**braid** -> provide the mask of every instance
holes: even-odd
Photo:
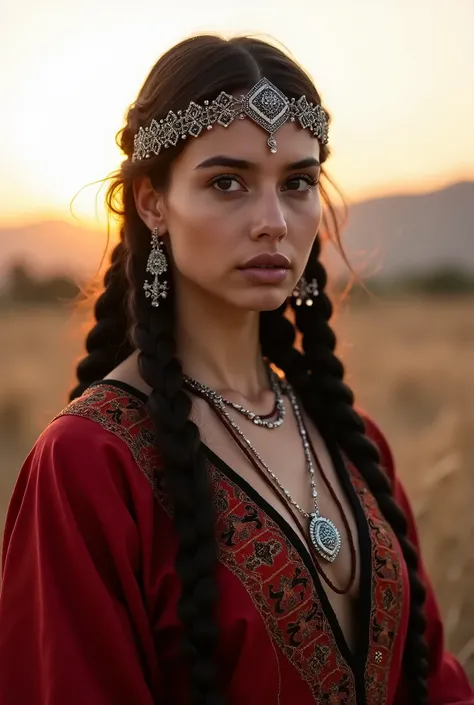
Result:
[[[285,372],[286,377],[292,386],[297,389],[304,388],[309,380],[306,357],[294,346],[296,335],[295,327],[284,315],[287,308],[287,303],[275,310],[261,312],[260,318],[260,338],[263,356],[268,358],[278,367]]]
[[[133,351],[127,335],[128,325],[125,305],[127,290],[124,269],[124,257],[126,250],[122,236],[121,240],[114,249],[111,256],[111,264],[104,277],[104,290],[95,303],[94,312],[96,323],[87,335],[86,342],[86,348],[88,355],[78,364],[76,372],[79,384],[70,392],[69,398],[70,401],[80,396],[91,383],[104,377],[118,364],[128,357]]]
[[[218,676],[215,655],[218,637],[217,623],[214,617],[214,610],[217,603],[217,585],[215,575],[218,559],[212,496],[206,460],[202,449],[198,427],[190,420],[191,400],[184,390],[182,367],[176,356],[174,332],[174,306],[172,289],[158,308],[152,308],[142,291],[146,262],[140,254],[131,252],[127,266],[127,273],[130,283],[130,312],[134,322],[132,335],[136,348],[140,350],[138,362],[141,377],[152,389],[148,402],[148,411],[155,425],[157,437],[157,448],[162,459],[165,485],[173,503],[174,523],[179,541],[176,563],[177,573],[181,581],[182,589],[178,605],[178,614],[184,626],[182,645],[183,655],[189,664],[191,701],[195,705],[221,705],[223,701],[217,687]],[[167,278],[172,273],[168,267]]]
[[[303,336],[303,348],[310,374],[304,387],[289,379],[301,395],[305,408],[321,430],[334,439],[360,471],[377,501],[384,516],[392,527],[400,544],[408,570],[411,594],[409,621],[404,654],[404,667],[410,689],[411,703],[415,705],[427,705],[428,650],[424,637],[426,622],[424,614],[425,589],[419,577],[417,552],[407,537],[408,525],[403,512],[394,499],[389,481],[380,466],[380,455],[377,448],[367,436],[364,421],[354,408],[354,394],[344,382],[344,366],[335,354],[336,336],[329,324],[333,311],[331,302],[325,291],[327,280],[326,270],[319,259],[321,244],[317,237],[305,273],[307,280],[317,279],[320,293],[311,307],[294,307],[296,324]],[[280,366],[276,358],[284,363],[282,368],[286,374],[285,363],[291,359],[288,351],[277,350],[278,345],[293,345],[289,333],[279,339],[276,333],[270,334],[267,328],[262,328],[265,337],[261,342],[271,360]],[[278,331],[286,329],[287,325],[278,323]]]

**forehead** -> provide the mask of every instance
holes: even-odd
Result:
[[[296,123],[286,122],[274,135],[277,145],[277,152],[272,154],[266,140],[270,137],[268,132],[256,124],[251,119],[247,118],[242,120],[236,120],[227,128],[217,125],[211,130],[207,130],[196,138],[188,138],[186,147],[176,160],[175,167],[180,170],[185,169],[193,170],[203,161],[217,155],[224,155],[248,161],[256,164],[263,169],[267,168],[272,169],[309,157],[320,158],[320,147],[318,139],[314,137],[309,130],[300,128]]]

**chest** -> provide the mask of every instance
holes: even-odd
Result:
[[[279,521],[290,530],[313,558],[322,580],[324,590],[343,623],[348,640],[353,642],[351,613],[359,596],[360,574],[360,556],[357,520],[362,521],[362,512],[341,456],[333,457],[316,428],[307,426],[309,445],[304,446],[296,420],[289,415],[279,430],[262,429],[250,423],[239,423],[243,433],[229,442],[228,431],[220,424],[206,425],[206,444],[222,462],[236,474],[255,497],[276,512]],[[335,560],[331,561],[315,553],[315,536],[309,530],[315,512],[333,524],[339,534],[340,544]]]

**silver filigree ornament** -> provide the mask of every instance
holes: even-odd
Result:
[[[329,562],[333,562],[336,558],[341,548],[341,538],[340,533],[334,523],[329,519],[317,513],[312,513],[309,528],[310,537],[313,544],[319,554]]]
[[[167,281],[160,281],[159,277],[167,271],[168,267],[165,252],[160,238],[158,234],[158,228],[155,227],[152,232],[151,243],[152,245],[146,268],[146,272],[151,274],[154,278],[151,284],[146,279],[143,285],[146,298],[151,298],[151,306],[158,307],[160,298],[166,298],[169,287]]]
[[[226,406],[232,408],[241,414],[253,423],[258,426],[273,430],[278,428],[283,424],[286,414],[286,409],[283,397],[283,391],[279,382],[279,378],[271,368],[268,368],[269,379],[272,392],[275,394],[276,418],[271,420],[247,409],[239,404],[227,399],[218,392],[206,385],[184,374],[184,381],[189,387],[202,393],[218,407],[225,410]]]
[[[304,302],[308,306],[313,306],[314,298],[319,295],[319,289],[317,280],[314,278],[309,282],[302,276],[293,292],[293,296],[295,299],[296,306],[302,306]]]
[[[276,153],[277,149],[275,134],[287,121],[299,124],[302,129],[308,129],[323,145],[328,143],[329,114],[320,105],[309,102],[304,95],[297,99],[293,98],[289,99],[273,84],[267,78],[262,78],[247,94],[236,97],[222,91],[214,101],[205,100],[202,106],[192,101],[186,110],[174,112],[170,111],[165,118],[152,120],[150,124],[139,128],[134,138],[133,162],[149,158],[160,153],[161,149],[176,146],[180,138],[185,140],[188,136],[197,137],[206,129],[211,130],[215,124],[228,128],[236,119],[250,118],[269,133],[267,143],[272,153]]]

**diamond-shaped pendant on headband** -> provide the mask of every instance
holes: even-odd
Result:
[[[310,517],[310,524],[309,531],[311,540],[316,550],[321,557],[330,562],[335,560],[340,550],[341,544],[341,539],[339,531],[332,521],[318,514],[312,513]]]
[[[253,87],[245,97],[244,101],[245,107],[245,113],[252,119],[269,132],[274,133],[285,123],[289,116],[290,108],[290,103],[284,94],[268,80],[263,78]]]

